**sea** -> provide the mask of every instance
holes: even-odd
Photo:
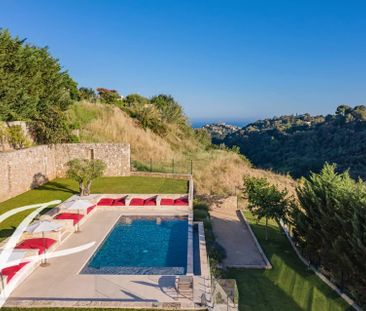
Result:
[[[251,123],[256,121],[256,119],[197,119],[191,118],[190,121],[192,125],[193,128],[200,128],[207,124],[220,123],[224,123],[229,125],[233,125],[241,127],[243,127]]]

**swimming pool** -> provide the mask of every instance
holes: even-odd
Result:
[[[168,217],[131,217],[123,216],[118,221],[100,246],[82,270],[81,274],[113,274],[134,275],[138,274],[161,275],[181,275],[186,273],[187,261],[188,218]]]

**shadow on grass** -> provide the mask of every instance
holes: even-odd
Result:
[[[11,228],[1,229],[0,232],[0,240],[2,240],[6,238],[7,238],[12,235],[16,228],[13,225]]]
[[[69,193],[74,194],[78,194],[78,191],[77,191],[68,185],[53,181],[51,181],[43,185],[38,188],[34,189],[36,191],[56,191]]]

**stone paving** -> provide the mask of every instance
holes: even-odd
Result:
[[[175,289],[175,276],[141,275],[93,275],[79,274],[79,272],[123,213],[117,210],[97,210],[86,223],[81,226],[81,233],[72,234],[57,250],[69,248],[93,241],[97,243],[91,248],[82,252],[64,257],[49,259],[50,265],[46,267],[39,267],[21,284],[14,290],[6,305],[11,306],[77,306],[81,304],[91,306],[111,306],[115,305],[119,307],[152,307],[156,305],[163,307],[170,304],[178,304],[182,307],[193,308],[193,302],[185,297],[179,297]],[[143,215],[153,215],[155,211],[140,210]],[[171,210],[171,215],[179,215],[179,211]],[[200,297],[200,293],[196,293],[195,297]],[[161,210],[158,215],[162,216]]]

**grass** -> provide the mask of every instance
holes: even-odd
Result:
[[[104,177],[96,179],[92,185],[91,193],[129,193],[154,194],[159,193],[163,194],[178,193],[187,193],[187,181],[183,180],[172,179],[152,177],[146,177],[131,176],[127,177]],[[0,214],[17,207],[33,204],[45,202],[58,199],[63,201],[73,195],[78,193],[78,186],[75,181],[68,179],[56,179],[38,188],[28,191],[4,202],[0,203]],[[18,225],[32,210],[19,213],[7,219],[0,224],[0,240],[10,236]]]
[[[239,291],[241,311],[266,311],[270,310],[293,311],[301,310],[328,311],[353,310],[339,295],[332,290],[324,283],[299,260],[280,228],[274,221],[270,221],[269,228],[269,240],[265,242],[265,231],[264,220],[256,224],[256,220],[249,211],[244,213],[249,222],[265,253],[273,266],[272,270],[229,269],[228,273],[228,277],[236,279]]]

